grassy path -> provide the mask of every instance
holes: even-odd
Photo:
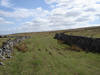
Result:
[[[0,66],[0,75],[100,75],[100,54],[96,54],[90,53],[80,52],[70,51],[68,46],[61,44],[57,43],[57,42],[54,38],[53,40],[53,35],[46,35],[36,34],[30,39],[25,41],[26,44],[27,42],[28,50],[28,51],[24,53],[20,52],[19,52],[16,50],[15,49],[14,56],[14,57],[8,60],[4,61],[6,65],[4,66]]]

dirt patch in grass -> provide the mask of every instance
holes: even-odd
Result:
[[[18,44],[15,46],[13,47],[15,48],[19,51],[24,52],[28,51],[28,48],[25,42],[20,42],[22,43]]]
[[[71,48],[71,50],[79,52],[84,50],[82,50],[82,49],[75,45],[72,45]]]

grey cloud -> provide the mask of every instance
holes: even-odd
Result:
[[[95,12],[97,10],[93,8],[89,8],[84,11],[91,12]]]
[[[97,17],[100,17],[100,14],[96,14]]]
[[[76,17],[81,15],[81,12],[77,11],[70,11],[72,12],[67,12],[66,15],[68,17]]]
[[[87,16],[87,18],[81,17],[83,18],[79,18],[75,21],[77,22],[81,22],[88,21],[89,20]]]

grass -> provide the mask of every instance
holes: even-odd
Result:
[[[7,38],[6,38],[0,38],[0,47],[3,45],[1,44],[7,40]]]
[[[10,59],[3,62],[7,65],[3,66],[0,66],[0,75],[100,75],[100,54],[91,53],[87,53],[83,51],[80,52],[72,51],[69,46],[64,44],[58,43],[58,41],[54,39],[53,38],[55,32],[50,33],[46,32],[44,33],[39,33],[32,35],[32,38],[30,39],[25,40],[24,42],[27,46],[28,50],[25,52],[24,53],[19,51],[15,49],[14,51],[13,58]],[[90,35],[90,31],[89,32],[87,31],[81,32],[81,30],[78,31],[80,32],[74,32],[68,31],[65,32],[69,34],[72,33],[74,34],[72,35],[81,35],[88,36]],[[96,38],[100,36],[100,31],[95,34],[94,33],[96,32],[92,31],[91,30],[91,34],[94,34]]]

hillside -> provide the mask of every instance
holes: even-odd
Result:
[[[22,36],[26,35],[31,36],[33,37],[24,41],[24,42],[27,46],[27,51],[25,52],[18,51],[15,47],[13,55],[14,56],[10,59],[5,61],[3,61],[6,65],[4,66],[0,66],[0,75],[100,75],[100,54],[94,53],[90,53],[92,52],[87,53],[83,51],[78,52],[73,50],[72,49],[72,48],[67,45],[61,43],[52,37],[54,37],[55,33],[64,32],[67,34],[74,35],[78,35],[96,38],[100,38],[100,27],[95,27],[91,28],[87,28],[71,30],[66,30],[58,31],[46,32],[30,33],[26,33],[11,35],[12,36]],[[7,39],[1,40],[3,39],[0,39],[0,43],[1,43]]]

